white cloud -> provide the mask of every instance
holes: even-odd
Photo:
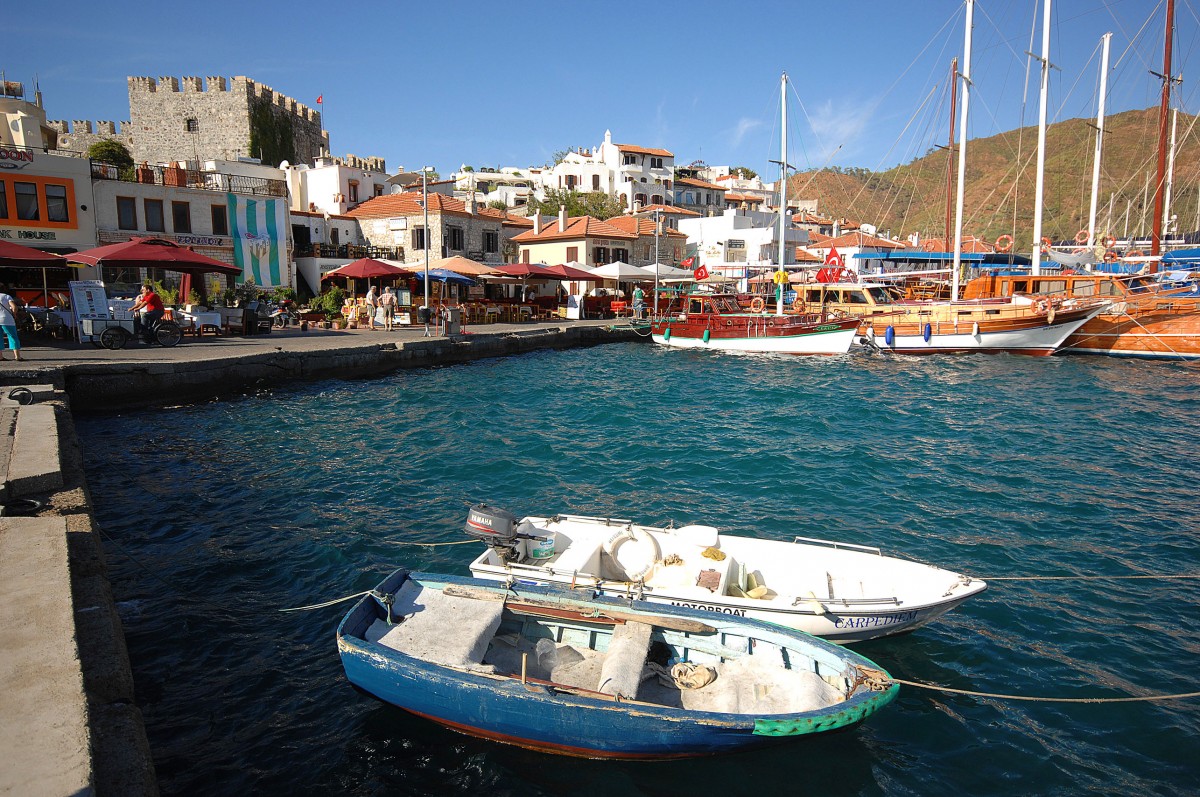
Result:
[[[757,128],[762,126],[763,123],[761,119],[757,119],[742,117],[737,123],[733,132],[731,146],[735,148],[740,146],[746,135]]]
[[[818,163],[811,164],[815,167],[823,166],[840,147],[844,152],[854,149],[876,110],[876,102],[856,101],[844,98],[838,100],[835,107],[834,100],[827,100],[811,111],[808,117],[808,121],[816,138],[816,143]]]

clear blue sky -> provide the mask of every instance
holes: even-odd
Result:
[[[779,171],[767,161],[779,158],[779,73],[788,72],[795,90],[789,105],[789,160],[803,167],[831,165],[886,168],[919,155],[948,136],[946,85],[951,57],[962,54],[964,5],[960,0],[847,0],[843,2],[729,2],[725,0],[463,2],[314,3],[309,0],[187,4],[135,1],[125,4],[31,3],[6,16],[0,65],[9,80],[39,82],[50,119],[125,120],[128,115],[127,76],[247,76],[311,106],[320,94],[334,155],[384,156],[390,171],[433,164],[444,175],[464,164],[528,166],[547,162],[557,150],[598,145],[609,128],[616,142],[671,149],[677,161],[750,166],[771,181]],[[1113,112],[1156,105],[1160,83],[1147,70],[1161,71],[1164,4],[1156,0],[1057,0],[1052,23],[1050,120],[1095,116],[1100,34],[1113,31],[1109,108]],[[1041,6],[1032,0],[977,0],[970,136],[985,136],[1037,121],[1037,71],[1023,106],[1027,48],[1040,52]],[[1200,75],[1187,73],[1200,28],[1194,0],[1178,0],[1175,71],[1185,73],[1179,107],[1194,114]]]

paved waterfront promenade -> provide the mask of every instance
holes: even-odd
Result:
[[[402,368],[425,367],[491,357],[644,338],[609,321],[499,324],[473,328],[466,335],[425,337],[421,327],[391,332],[360,330],[288,330],[253,336],[187,338],[173,349],[135,344],[114,352],[85,344],[33,338],[24,342],[25,362],[0,362],[0,465],[5,475],[0,490],[0,688],[0,795],[157,795],[151,756],[136,699],[122,630],[107,578],[101,534],[95,523],[71,413],[198,400],[295,380],[378,375]]]

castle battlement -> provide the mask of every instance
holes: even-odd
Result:
[[[90,120],[74,120],[70,123],[64,120],[48,120],[46,125],[61,135],[76,134],[95,134],[101,136],[112,137],[120,135],[122,131],[128,129],[132,124],[127,120],[120,123],[120,129],[115,122],[107,120],[94,121]]]

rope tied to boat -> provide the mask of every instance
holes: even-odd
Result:
[[[1082,703],[1091,704],[1140,702],[1174,700],[1200,697],[1200,692],[1190,692],[1169,694],[1117,697],[1073,698],[1051,697],[995,693],[959,689],[933,684],[912,681],[891,677],[889,682],[897,684],[930,690],[977,697],[1032,702],[1061,703]]]
[[[361,592],[317,604],[281,609],[277,610],[281,612],[290,612],[319,609],[358,598],[368,595],[373,595],[382,602],[385,602],[377,590],[367,590]],[[385,596],[390,599],[391,596]]]
[[[859,666],[857,670],[857,674],[847,694],[847,698],[852,696],[858,691],[860,687],[864,687],[870,691],[879,692],[886,691],[893,682],[900,683],[894,679],[891,679],[884,671],[874,668]]]

